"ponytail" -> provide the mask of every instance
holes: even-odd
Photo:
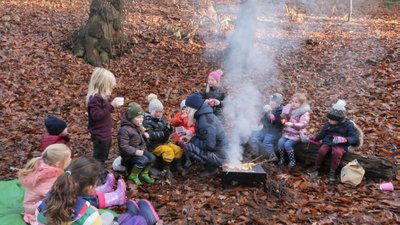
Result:
[[[25,165],[25,167],[18,172],[18,178],[21,179],[25,178],[25,177],[34,172],[37,170],[40,164],[41,157],[37,157],[32,159]]]

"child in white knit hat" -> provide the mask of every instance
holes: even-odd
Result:
[[[163,159],[163,168],[162,175],[165,175],[169,178],[173,176],[170,170],[170,164],[175,160],[177,160],[179,165],[183,152],[182,148],[169,141],[169,138],[172,133],[172,130],[169,123],[164,115],[164,109],[163,105],[155,94],[152,93],[148,95],[147,99],[149,103],[148,107],[148,111],[145,115],[145,118],[143,124],[149,136],[147,142],[147,146],[149,151],[150,151],[155,155]]]

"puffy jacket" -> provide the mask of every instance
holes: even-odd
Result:
[[[88,110],[89,119],[88,128],[90,134],[102,140],[107,140],[111,139],[112,135],[112,119],[111,114],[114,108],[107,99],[105,99],[99,94],[95,94],[89,98],[88,106],[87,110]]]
[[[293,109],[291,105],[289,104],[283,108],[283,113],[281,114],[281,118],[286,119],[287,122],[290,122],[294,124],[292,127],[285,127],[283,131],[283,135],[282,136],[291,140],[298,141],[300,141],[300,131],[302,131],[306,134],[306,128],[308,127],[310,119],[310,106],[307,104],[305,104],[296,109]],[[284,114],[285,110],[289,111],[289,114]]]
[[[281,105],[274,109],[273,109],[271,113],[275,116],[275,119],[276,120],[272,121],[268,118],[269,113],[264,113],[262,118],[261,121],[263,125],[263,128],[269,132],[267,133],[273,133],[280,134],[283,128],[283,126],[281,121],[281,117],[283,106],[283,105]]]
[[[56,179],[60,175],[64,172],[62,169],[48,165],[41,160],[39,166],[36,171],[32,173],[27,176],[20,179],[21,184],[25,187],[24,204],[24,218],[25,222],[32,224],[36,223],[35,210],[37,206],[36,204],[44,198],[46,194],[51,188]]]
[[[181,118],[182,112],[178,112],[174,117],[172,121],[172,125],[175,127],[183,126],[186,130],[189,130],[193,132],[194,135],[195,131],[195,127],[194,129],[195,121],[193,123],[190,127],[188,124],[188,117],[183,118],[183,119]],[[174,133],[174,139],[175,143],[178,143],[180,141],[180,137],[183,135],[180,135],[175,132]]]
[[[42,151],[46,149],[49,145],[56,144],[64,144],[68,146],[69,148],[71,147],[70,140],[69,136],[68,135],[66,136],[54,135],[46,134],[48,135],[44,135],[41,141],[41,144],[40,148]]]
[[[145,140],[143,136],[143,132],[140,129],[140,128],[135,125],[129,120],[126,118],[126,114],[124,114],[124,115],[121,122],[121,127],[119,131],[117,136],[119,148],[119,152],[121,156],[122,160],[122,164],[124,165],[126,161],[128,161],[131,157],[136,155],[135,154],[136,150],[145,150],[147,149]]]
[[[154,149],[160,145],[165,144],[169,139],[171,132],[165,116],[159,119],[155,117],[148,113],[145,113],[144,120],[143,124],[146,129],[146,131],[149,135],[150,137],[148,141],[147,142],[147,146],[149,151],[153,151]]]
[[[205,103],[199,109],[195,114],[196,123],[195,126],[195,131],[196,135],[189,141],[201,149],[208,151],[217,151],[222,153],[227,148],[228,144],[224,129],[219,119],[215,115],[212,108]]]
[[[332,146],[332,145],[351,146],[355,146],[359,144],[360,140],[360,138],[357,132],[356,128],[354,124],[351,120],[347,119],[345,121],[336,125],[332,125],[327,122],[324,125],[322,129],[316,136],[316,140],[318,141],[322,140],[323,143]],[[346,143],[336,144],[333,143],[333,136],[339,136],[344,137],[348,140],[347,141]]]
[[[214,113],[218,115],[222,113],[223,101],[225,97],[225,92],[223,87],[222,86],[218,87],[210,87],[209,92],[206,92],[206,90],[202,90],[201,94],[204,100],[211,98],[217,99],[220,101],[220,105],[213,107]]]

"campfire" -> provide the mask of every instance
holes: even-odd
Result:
[[[225,167],[227,169],[234,171],[249,171],[253,169],[253,168],[256,164],[252,162],[248,162],[250,163],[245,163],[239,166],[236,166],[232,164],[228,163],[227,163],[222,166]]]
[[[228,163],[227,163],[222,166],[222,178],[221,183],[224,188],[231,184],[235,183],[242,184],[251,184],[264,183],[265,185],[266,179],[266,173],[262,166],[259,164],[252,162],[247,162],[249,163],[244,163],[239,166],[236,166],[232,164]]]

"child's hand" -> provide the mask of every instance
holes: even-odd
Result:
[[[207,98],[207,102],[210,107],[214,107],[216,103],[216,99],[213,98],[209,98],[208,100]]]
[[[188,115],[186,111],[183,111],[181,114],[181,118],[183,119],[187,117]]]
[[[290,127],[292,127],[294,124],[291,122],[287,122],[286,121],[285,126]]]
[[[143,150],[136,150],[135,153],[136,156],[143,156],[144,152]]]
[[[149,139],[150,137],[148,133],[146,132],[143,133],[143,134],[146,139]]]
[[[268,116],[268,117],[272,122],[275,121],[275,117],[274,114],[270,113]]]
[[[332,140],[333,144],[337,144],[346,143],[347,141],[348,140],[344,137],[338,136],[333,136],[333,142]]]
[[[186,135],[189,136],[193,136],[193,132],[190,130],[186,130]]]

